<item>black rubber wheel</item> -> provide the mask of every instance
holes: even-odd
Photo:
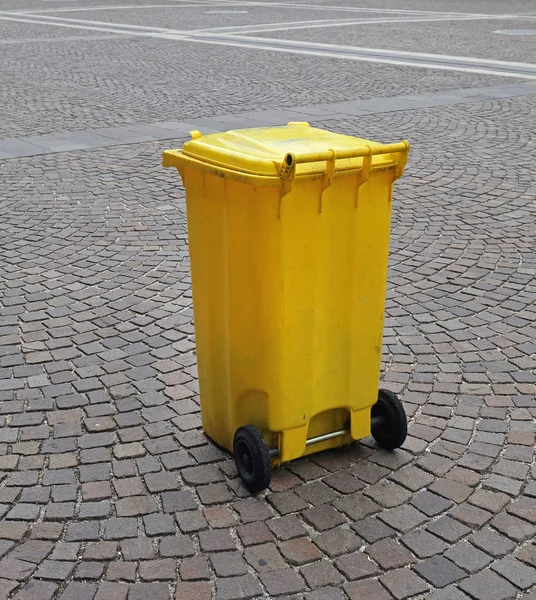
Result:
[[[377,402],[373,406],[371,410],[371,434],[380,447],[387,450],[393,450],[402,446],[407,436],[407,418],[402,404],[399,398],[393,392],[380,388]]]
[[[271,479],[271,462],[268,447],[261,432],[255,427],[251,425],[246,425],[239,428],[235,433],[233,446],[235,463],[239,474],[245,487],[249,489],[252,493],[257,493],[265,489],[269,486]]]

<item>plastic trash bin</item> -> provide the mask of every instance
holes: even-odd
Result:
[[[181,150],[164,151],[163,166],[177,168],[185,185],[202,421],[205,432],[215,443],[235,453],[236,466],[245,486],[255,493],[269,486],[272,467],[307,454],[339,446],[372,435],[382,448],[393,449],[403,445],[407,429],[405,412],[394,393],[378,389],[379,383],[393,182],[402,175],[409,150],[407,141],[387,145],[309,127],[308,123],[290,123],[286,126],[232,131],[207,135],[195,132]]]

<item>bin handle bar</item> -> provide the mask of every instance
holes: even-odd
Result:
[[[306,440],[306,447],[312,445],[336,438],[344,436],[350,433],[350,429],[344,429],[332,432],[331,432],[313,437]],[[279,453],[278,448],[269,448],[269,454],[272,458],[276,457]]]
[[[306,440],[306,447],[312,445],[347,435],[351,434],[351,428],[347,428],[308,438]],[[376,416],[371,418],[371,430],[375,428],[380,428],[385,426],[385,416]],[[279,450],[276,448],[269,448],[269,453],[270,457],[275,458],[279,454]]]
[[[342,159],[355,158],[376,155],[395,153],[403,153],[407,155],[409,148],[409,143],[405,140],[398,143],[389,144],[372,147],[368,145],[353,149],[335,150],[330,149],[324,152],[313,152],[297,154],[291,153],[287,153],[281,166],[281,176],[285,178],[291,178],[296,165],[306,163],[319,162]]]

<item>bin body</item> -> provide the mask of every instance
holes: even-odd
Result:
[[[179,168],[186,191],[187,211],[202,422],[204,430],[216,443],[232,451],[234,433],[241,425],[252,424],[262,431],[269,446],[278,449],[278,461],[288,461],[310,452],[324,450],[370,435],[370,409],[378,396],[388,258],[392,184],[401,173],[408,150],[407,143],[387,146],[309,128],[305,123],[283,127],[208,135],[186,144],[182,152],[167,151],[163,164]],[[306,439],[348,428],[348,434],[306,447]],[[335,158],[355,151],[363,156]]]

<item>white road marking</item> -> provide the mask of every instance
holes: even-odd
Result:
[[[57,17],[49,15],[40,15],[20,13],[20,17],[26,20],[26,22],[32,22],[40,24],[48,24],[53,25],[62,24],[66,26],[72,25],[81,28],[87,26],[94,29],[96,25],[97,28],[107,27],[116,28],[120,31],[128,30],[131,34],[133,29],[141,32],[145,32],[177,34],[181,35],[189,32],[179,30],[130,24],[104,22],[100,21],[90,21],[77,19]],[[0,15],[0,19],[17,20],[19,13],[11,13],[8,15]]]
[[[0,20],[5,20],[25,23],[57,26],[77,29],[109,32],[130,35],[143,35],[142,33],[136,32],[128,32],[123,29],[118,29],[111,27],[103,27],[84,25],[78,25],[71,23],[50,22],[40,21],[34,19],[0,14]]]
[[[123,39],[127,36],[118,34],[117,35],[109,34],[111,35],[71,36],[41,38],[23,38],[0,40],[0,45],[24,44],[39,43],[49,43],[64,42],[79,41],[83,42],[88,41],[95,41],[115,39]]]
[[[452,15],[471,16],[492,16],[492,15],[477,13],[449,12],[401,9],[392,9],[369,7],[335,6],[316,4],[286,3],[269,1],[265,2],[261,2],[252,0],[211,0],[215,3],[223,2],[226,4],[233,4],[241,6],[275,7],[297,9],[352,12],[365,12],[369,13],[374,12],[381,13],[412,14],[445,15],[454,16]]]
[[[426,17],[400,16],[402,17],[391,17],[360,19],[337,19],[275,23],[262,24],[256,25],[243,25],[191,30],[197,33],[205,32],[224,33],[230,35],[236,33],[251,33],[281,31],[315,28],[337,27],[348,26],[378,24],[434,22],[453,21],[482,20],[489,20],[502,19],[502,16],[494,17],[475,17],[471,16],[467,17],[458,16],[446,17],[436,17],[432,16]]]
[[[498,34],[509,35],[536,35],[536,30],[496,30],[498,31],[494,31],[494,33]]]
[[[215,36],[207,37],[203,36],[197,38],[187,37],[193,41],[226,46],[243,47],[273,51],[361,61],[422,68],[467,72],[497,76],[531,79],[536,79],[536,64],[511,62],[468,57],[418,53],[367,48],[349,47],[327,44],[300,42],[268,38],[253,38],[234,36],[222,36],[219,40]]]
[[[334,6],[318,4],[309,4],[298,2],[293,3],[268,1],[248,0],[169,0],[172,2],[202,2],[209,1],[215,5],[225,5],[248,6],[289,8],[293,9],[300,8],[313,10],[332,11],[342,11],[376,13],[401,14],[460,16],[467,16],[497,18],[500,16],[496,13],[478,13],[456,12],[434,11],[391,8],[366,7]],[[536,19],[536,14],[519,14],[514,14],[500,15],[504,18],[511,19],[515,18],[520,19]]]
[[[249,33],[250,31],[243,31],[247,28],[252,32],[263,31],[276,31],[282,29],[297,29],[313,27],[323,27],[328,26],[332,23],[339,25],[369,24],[397,22],[421,22],[453,20],[503,19],[503,15],[495,16],[491,15],[483,17],[478,16],[455,16],[448,18],[442,17],[437,19],[433,17],[420,18],[416,21],[409,17],[401,17],[390,19],[354,19],[305,21],[286,23],[273,23],[198,30],[176,30],[172,29],[137,25],[125,23],[118,23],[58,17],[50,15],[32,14],[24,12],[12,12],[8,13],[0,13],[0,18],[6,17],[21,17],[35,20],[36,22],[47,21],[51,24],[60,23],[78,25],[113,27],[124,29],[137,29],[141,31],[169,33],[174,34],[210,33],[212,32],[224,34],[226,33],[243,32]]]
[[[528,79],[536,79],[536,64],[513,62],[458,56],[410,52],[336,45],[289,40],[209,33],[200,33],[122,24],[109,24],[101,22],[86,21],[47,16],[27,15],[22,14],[18,16],[13,15],[0,15],[0,19],[31,23],[118,33],[187,42],[194,42],[233,47],[307,55],[421,68],[455,71]]]
[[[173,9],[178,8],[196,8],[201,5],[209,7],[215,5],[211,2],[206,0],[202,3],[198,4],[189,3],[191,4],[175,5],[165,4],[149,5],[133,5],[111,6],[77,7],[67,7],[48,9],[33,9],[0,11],[0,14],[35,14],[39,15],[45,13],[77,12],[98,11],[112,10],[133,9],[169,8]]]

